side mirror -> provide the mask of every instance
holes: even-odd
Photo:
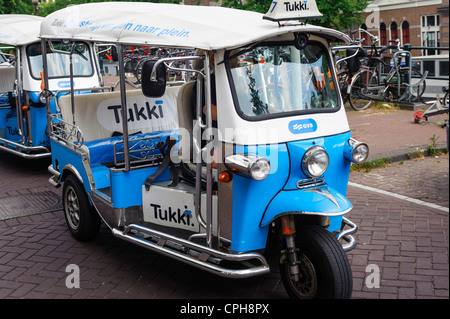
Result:
[[[144,96],[154,98],[160,97],[164,95],[166,87],[166,68],[164,64],[158,64],[156,71],[156,81],[151,81],[151,76],[155,65],[158,60],[149,60],[144,63],[142,69],[142,74],[141,78],[142,86],[142,91]]]

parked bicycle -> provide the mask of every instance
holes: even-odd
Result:
[[[445,87],[442,87],[442,90],[445,94],[443,100],[443,105],[448,108],[449,106],[449,86]]]
[[[165,58],[176,57],[183,57],[188,56],[193,54],[188,50],[180,50],[172,51],[165,48],[151,48],[148,56],[141,57],[134,70],[134,72],[136,79],[136,84],[142,83],[141,82],[143,64],[149,60],[153,60]],[[186,82],[187,77],[185,69],[191,69],[185,60],[181,60],[172,62],[172,66],[175,70],[170,71],[168,75],[171,82],[179,81]]]
[[[335,55],[339,54],[339,51],[345,51],[345,56],[340,58],[336,62],[337,75],[338,79],[339,87],[344,105],[349,99],[348,88],[350,85],[355,74],[358,73],[361,67],[361,59],[366,56],[366,53],[360,44],[365,40],[363,39],[357,39],[356,41],[350,44],[350,46],[340,46],[332,48]]]
[[[380,50],[377,47],[378,37],[373,35],[365,30],[359,28],[359,31],[363,32],[370,36],[372,42],[370,51],[366,60],[366,65],[362,66],[360,71],[353,77],[352,82],[348,88],[349,100],[351,107],[356,110],[362,110],[371,106],[375,100],[398,101],[418,101],[424,92],[426,87],[425,79],[428,72],[423,75],[417,70],[406,66],[402,66],[402,60],[410,57],[410,52],[401,48],[399,44],[399,40],[393,41],[396,45],[383,46]],[[392,58],[393,66],[383,60],[383,53],[390,49],[395,50]],[[383,77],[381,66],[388,66],[390,69],[387,75]]]

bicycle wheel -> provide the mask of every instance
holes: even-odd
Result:
[[[339,86],[339,90],[341,94],[343,101],[344,105],[346,103],[349,98],[349,96],[347,93],[348,87],[350,84],[352,77],[350,73],[349,73],[347,69],[342,69],[344,70],[340,70],[337,74]]]
[[[374,100],[369,98],[369,88],[378,86],[378,80],[376,75],[371,71],[366,70],[362,70],[356,74],[350,86],[349,91],[349,99],[350,105],[354,110],[358,111],[363,110],[369,107],[373,104]]]
[[[443,102],[443,106],[447,108],[449,107],[449,93],[447,92],[444,97]]]
[[[400,68],[399,72],[395,71],[389,81],[389,96],[391,100],[398,100],[402,97],[407,100],[409,96],[404,96],[407,88],[406,82],[407,84],[409,80],[411,80],[410,85],[411,85],[410,92],[411,96],[409,101],[418,101],[423,94],[426,88],[426,81],[421,82],[423,83],[418,84],[422,78],[422,74],[418,71],[414,69],[411,69],[411,79],[409,78],[410,70],[407,66],[403,68]],[[398,87],[398,81],[400,81],[400,93]]]

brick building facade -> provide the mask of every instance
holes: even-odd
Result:
[[[449,47],[449,0],[374,0],[369,5],[364,14],[365,22],[360,27],[378,36],[380,40],[378,45],[384,45],[389,44],[389,41],[399,39],[402,45],[409,43],[415,47],[427,47],[430,49],[417,50],[413,50],[412,54],[416,56],[421,55],[448,54],[448,50],[436,50],[430,48],[437,47]],[[365,44],[370,44],[370,39]],[[360,34],[361,37],[368,38]]]

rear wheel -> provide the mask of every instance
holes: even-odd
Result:
[[[93,238],[98,233],[101,221],[99,216],[90,204],[88,197],[81,182],[73,175],[69,175],[64,183],[63,190],[63,206],[65,219],[68,227],[74,237],[78,240],[87,240]]]
[[[327,230],[320,226],[314,225],[306,225],[298,227],[295,236],[295,243],[298,250],[297,255],[299,275],[297,276],[293,275],[288,260],[286,249],[281,250],[280,263],[280,274],[285,288],[288,294],[292,298],[309,299],[347,299],[351,297],[352,291],[352,277],[351,268],[346,254],[339,242]]]

